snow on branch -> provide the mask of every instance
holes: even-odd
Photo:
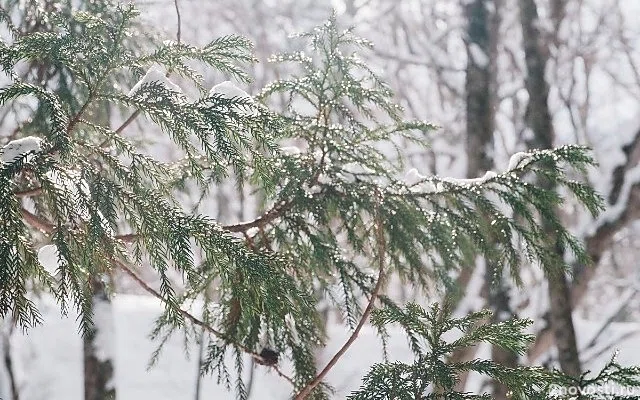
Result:
[[[236,113],[246,116],[256,116],[258,112],[256,105],[252,97],[246,92],[239,88],[232,82],[227,80],[213,86],[209,93],[210,96],[218,96],[221,98],[229,100],[236,100],[243,104],[234,105],[233,108]]]
[[[24,156],[31,153],[39,153],[42,149],[42,139],[32,136],[14,140],[13,140],[0,149],[0,160],[4,163],[11,163]]]
[[[141,89],[142,86],[156,82],[164,86],[170,90],[178,93],[182,92],[181,88],[167,77],[166,73],[162,71],[159,67],[154,65],[149,68],[149,69],[142,79],[135,84],[128,94],[128,96],[132,96]]]

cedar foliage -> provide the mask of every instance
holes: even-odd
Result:
[[[91,277],[125,272],[135,277],[136,266],[151,266],[159,278],[159,289],[146,288],[164,302],[165,309],[152,333],[160,345],[154,360],[169,336],[182,331],[190,341],[198,325],[212,336],[202,373],[213,373],[242,399],[247,396],[242,378],[232,382],[231,367],[241,376],[245,353],[268,367],[278,368],[262,356],[265,337],[277,352],[275,360],[291,362],[293,393],[308,391],[311,398],[327,398],[331,390],[325,385],[309,386],[318,375],[313,354],[325,340],[318,309],[322,301],[341,311],[350,329],[357,329],[372,307],[372,323],[385,341],[388,324],[399,324],[406,332],[416,359],[414,364],[388,362],[373,366],[352,399],[413,398],[489,398],[488,394],[455,393],[456,374],[474,370],[506,383],[515,398],[546,398],[554,387],[580,387],[611,379],[623,385],[638,386],[638,369],[619,367],[613,360],[596,378],[573,381],[556,371],[525,367],[509,369],[485,360],[448,365],[445,356],[458,348],[488,341],[521,354],[532,337],[524,333],[529,321],[514,320],[488,325],[486,311],[455,319],[446,307],[396,304],[383,293],[385,279],[394,274],[417,289],[451,288],[453,275],[479,255],[505,267],[519,284],[518,266],[525,262],[538,263],[549,275],[567,269],[561,249],[586,262],[587,257],[579,241],[568,233],[553,210],[564,201],[558,193],[533,184],[541,179],[572,194],[595,215],[602,202],[590,187],[570,179],[571,170],[582,171],[594,162],[585,148],[573,146],[527,153],[513,169],[476,180],[456,180],[432,176],[410,185],[401,178],[403,167],[401,141],[426,146],[435,127],[424,121],[405,121],[390,89],[358,55],[372,44],[337,26],[336,18],[299,38],[309,43],[309,51],[274,56],[273,62],[290,64],[291,76],[268,85],[255,99],[208,93],[196,65],[217,71],[244,82],[250,79],[240,65],[253,61],[248,40],[237,36],[221,37],[201,48],[178,42],[148,40],[142,45],[132,38],[139,29],[134,6],[92,1],[81,10],[32,8],[30,16],[38,29],[23,30],[12,18],[11,8],[3,9],[1,20],[14,36],[0,43],[0,66],[11,81],[0,89],[2,107],[33,107],[27,118],[18,113],[14,138],[32,136],[42,139],[42,148],[0,164],[0,313],[26,329],[42,320],[29,292],[36,284],[52,293],[64,314],[72,307],[78,309],[82,331],[91,328]],[[224,226],[207,216],[185,212],[176,196],[179,190],[196,186],[204,199],[215,183],[232,176],[255,187],[263,200],[261,215],[251,221]],[[122,121],[143,117],[174,144],[180,160],[163,163],[144,151],[137,136],[121,134],[128,124],[108,124],[93,117],[97,106],[112,105]],[[126,91],[154,65],[194,86],[197,97],[158,81],[147,81],[131,94]],[[58,268],[52,275],[37,261],[37,248],[47,242],[57,247]],[[215,301],[207,304],[202,322],[188,313],[189,305],[215,287]],[[281,152],[280,143],[293,140],[302,145],[300,153]],[[269,108],[271,96],[289,99],[284,109]],[[175,287],[168,272],[179,271],[185,286]],[[547,243],[544,226],[557,232],[556,243]],[[442,334],[458,329],[459,338],[448,342]],[[197,264],[195,253],[205,255]]]

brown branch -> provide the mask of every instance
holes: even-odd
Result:
[[[375,226],[378,254],[378,260],[379,268],[377,281],[368,303],[358,324],[352,334],[344,344],[332,358],[318,375],[301,390],[294,398],[294,400],[301,400],[307,398],[311,393],[320,383],[328,373],[356,340],[362,328],[367,321],[373,309],[375,301],[377,298],[381,289],[384,278],[384,272],[386,244],[382,227],[382,222],[379,213],[379,203],[375,211]]]
[[[18,192],[13,193],[17,197],[27,197],[36,196],[42,193],[42,189],[41,187],[37,187],[37,188],[30,189]]]
[[[261,216],[251,221],[230,225],[224,225],[220,227],[228,232],[239,233],[245,233],[252,228],[260,228],[281,216],[285,212],[292,207],[293,203],[289,202],[290,203],[282,203],[278,206],[274,207]],[[118,235],[115,238],[128,243],[137,240],[141,235],[133,232],[128,234]]]
[[[264,358],[244,345],[235,342],[222,332],[217,330],[188,312],[176,306],[178,312],[186,319],[195,325],[200,327],[219,338],[248,354],[255,360],[263,365],[268,364]],[[136,282],[146,291],[155,297],[163,303],[166,303],[164,296],[150,286],[130,268],[122,262],[114,259],[111,261],[115,264]],[[282,372],[280,368],[275,365],[269,365],[277,374],[293,385],[295,384],[292,378]]]
[[[140,113],[140,110],[136,110],[115,130],[115,134],[119,134],[137,118]],[[100,143],[99,147],[102,148],[106,146],[109,142],[109,138],[107,138],[102,142]]]
[[[230,225],[222,226],[222,229],[232,232],[244,232],[250,229],[255,227],[257,228],[262,227],[267,224],[280,217],[293,206],[293,202],[281,202],[259,217],[251,221]]]
[[[119,134],[128,126],[135,120],[140,113],[140,110],[136,110],[119,126],[115,131],[116,134]]]
[[[37,229],[44,233],[49,233],[53,232],[55,228],[54,224],[51,223],[42,218],[39,217],[27,210],[22,207],[21,212],[23,217],[26,222]]]
[[[95,96],[93,92],[90,92],[88,99],[86,101],[81,108],[70,121],[67,126],[66,130],[67,134],[71,133],[92,101],[94,100]]]

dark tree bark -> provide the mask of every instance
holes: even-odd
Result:
[[[465,87],[466,95],[466,123],[467,129],[466,152],[468,156],[467,176],[475,176],[480,172],[489,170],[494,166],[491,154],[493,146],[494,118],[494,103],[492,99],[492,68],[490,68],[491,38],[489,23],[490,16],[487,10],[487,4],[493,0],[474,0],[466,6],[465,11],[468,23],[467,32],[467,52],[468,58]]]
[[[548,105],[548,99],[549,87],[545,79],[545,70],[548,59],[548,44],[543,41],[541,33],[538,28],[538,13],[535,0],[520,0],[520,16],[522,28],[527,73],[526,80],[526,85],[529,95],[529,101],[526,114],[526,122],[533,132],[533,138],[529,140],[527,144],[529,148],[538,148],[547,149],[552,148],[555,134]],[[581,374],[581,368],[572,316],[572,308],[571,295],[566,275],[561,272],[548,281],[548,291],[550,303],[550,322],[559,356],[560,366],[564,373],[577,377]],[[561,14],[560,10],[554,10],[554,14]]]
[[[17,385],[14,367],[12,351],[11,340],[16,324],[12,319],[5,319],[4,323],[9,322],[7,331],[2,333],[4,366],[7,374],[7,378],[10,390],[10,400],[20,400],[18,385]]]
[[[94,327],[83,337],[84,371],[84,400],[116,400],[116,390],[114,382],[114,369],[111,351],[116,347],[104,341],[110,341],[113,345],[113,317],[111,305],[104,283],[96,277],[91,280],[93,295],[93,302],[92,306],[94,314]],[[97,340],[100,334],[102,340]]]
[[[466,119],[467,133],[466,150],[468,162],[467,176],[472,177],[479,176],[494,168],[493,153],[494,144],[495,112],[497,102],[496,89],[497,47],[500,23],[500,11],[501,0],[474,0],[466,6],[465,12],[467,20],[467,48],[468,60],[465,86],[466,90]],[[509,304],[509,288],[503,281],[499,267],[486,259],[485,289],[488,305],[493,312],[493,323],[513,317]],[[519,362],[516,354],[496,346],[492,346],[492,360],[506,366],[515,366]],[[508,399],[508,388],[494,380],[493,385],[493,399]]]

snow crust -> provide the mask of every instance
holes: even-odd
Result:
[[[29,136],[24,138],[13,140],[8,143],[0,149],[0,160],[4,163],[11,163],[25,155],[31,153],[36,153],[42,151],[42,139],[33,136]]]
[[[133,96],[137,92],[138,92],[143,85],[148,84],[155,82],[164,85],[168,89],[175,92],[182,92],[179,86],[173,82],[167,77],[165,72],[161,70],[158,66],[154,65],[149,68],[149,69],[145,75],[135,84],[128,94],[129,96]]]
[[[406,174],[404,178],[404,183],[408,186],[412,192],[429,193],[436,193],[444,189],[444,187],[441,182],[445,182],[457,185],[473,185],[482,184],[493,178],[497,177],[497,173],[493,171],[487,171],[482,177],[472,178],[462,178],[442,177],[435,181],[429,180],[428,177],[418,172],[416,168],[411,168]]]
[[[481,184],[487,181],[496,177],[498,174],[493,171],[487,171],[482,177],[472,178],[449,178],[451,177],[442,178],[442,180],[447,182],[452,183],[459,185]]]
[[[376,172],[370,168],[358,163],[353,162],[342,165],[342,170],[347,173],[355,175],[364,174],[372,174]]]

